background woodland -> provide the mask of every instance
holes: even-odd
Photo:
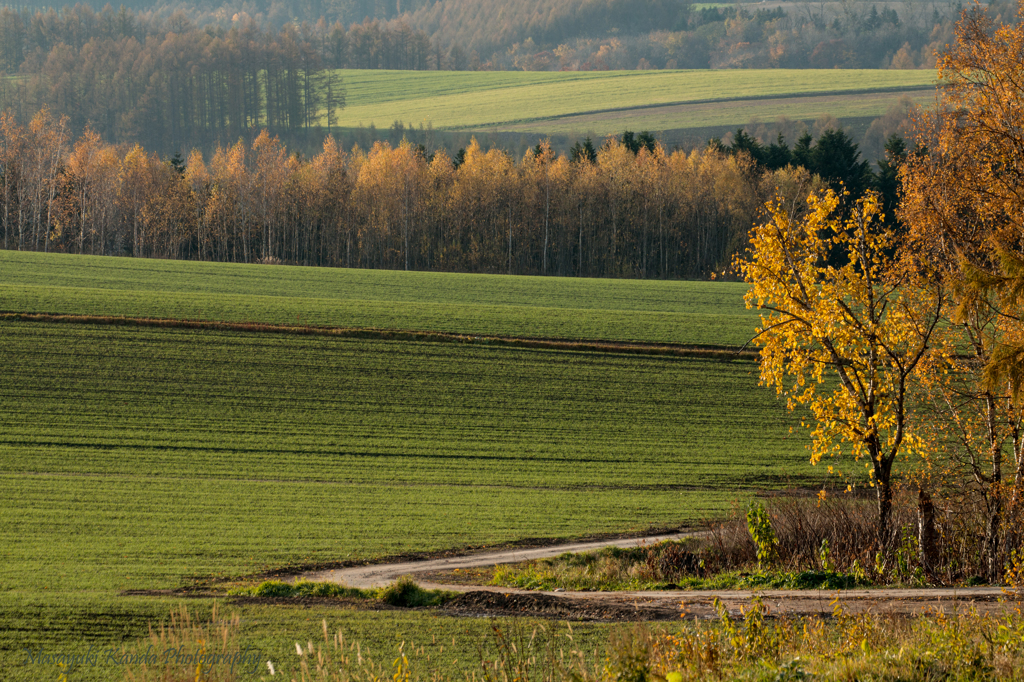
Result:
[[[127,5],[97,9],[83,3],[62,9],[0,8],[0,110],[10,110],[23,126],[45,106],[56,116],[67,116],[76,136],[89,125],[107,141],[142,144],[167,155],[195,147],[210,151],[215,143],[229,144],[245,134],[250,142],[262,127],[298,145],[300,132],[315,129],[315,136],[300,136],[306,152],[316,148],[323,132],[334,133],[338,111],[345,106],[345,87],[339,69],[468,70],[556,70],[754,68],[934,68],[936,57],[951,41],[960,6],[912,3],[792,3],[770,10],[749,6],[703,7],[663,0],[524,0],[509,3],[492,0],[457,0],[391,5],[345,0],[338,2],[240,4],[231,8],[207,4]],[[990,12],[1012,18],[1013,9],[994,3]]]

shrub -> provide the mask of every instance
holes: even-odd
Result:
[[[272,598],[294,598],[305,597],[342,598],[347,597],[368,599],[374,597],[371,593],[360,589],[347,587],[336,583],[299,580],[293,583],[288,583],[280,581],[265,581],[253,587],[242,587],[228,591],[229,596],[246,596]]]
[[[452,592],[437,590],[424,590],[409,576],[403,576],[395,582],[377,592],[377,598],[390,605],[410,608],[436,606],[451,600],[457,595]]]
[[[772,527],[771,519],[762,503],[751,503],[746,515],[748,529],[756,549],[758,566],[761,570],[773,568],[778,562],[778,547],[779,542]]]

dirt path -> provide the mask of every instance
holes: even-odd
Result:
[[[352,567],[306,573],[297,577],[308,580],[334,582],[360,588],[370,588],[386,586],[402,576],[480,567],[512,563],[557,556],[567,552],[578,553],[610,546],[629,547],[658,543],[664,540],[676,540],[693,536],[694,532],[688,532],[636,538],[611,539],[532,548],[519,548],[428,560]],[[482,589],[478,586],[455,586],[429,583],[417,580],[421,586],[432,589],[439,587],[459,591]],[[497,590],[502,588],[486,588]]]
[[[671,535],[577,543],[529,549],[514,549],[429,560],[353,567],[305,573],[294,577],[308,580],[334,582],[354,587],[367,588],[384,586],[405,575],[412,576],[423,588],[448,590],[465,593],[446,607],[451,612],[463,615],[534,615],[587,620],[670,620],[681,616],[703,618],[716,616],[713,601],[717,597],[731,614],[738,615],[742,607],[749,607],[752,597],[759,595],[773,614],[801,615],[832,614],[837,602],[848,613],[872,612],[881,614],[908,615],[934,611],[951,612],[958,609],[973,608],[981,612],[1002,612],[1020,607],[1020,602],[1012,598],[1000,587],[827,590],[733,590],[713,591],[671,590],[651,592],[603,592],[531,591],[512,588],[434,582],[433,576],[448,572],[551,557],[567,552],[582,552],[608,546],[629,547],[692,536],[692,532]]]

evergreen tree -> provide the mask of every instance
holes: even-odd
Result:
[[[590,136],[587,135],[582,146],[578,140],[570,150],[570,160],[573,162],[584,162],[594,163],[597,159],[597,153]]]
[[[174,170],[178,175],[183,175],[185,171],[185,163],[182,157],[180,152],[176,152],[173,157],[169,161],[169,163]]]
[[[821,134],[810,154],[810,165],[807,169],[823,177],[838,194],[844,188],[854,197],[860,197],[871,186],[873,178],[868,162],[860,160],[858,147],[842,129],[828,129]]]
[[[883,207],[886,222],[892,224],[897,222],[896,209],[899,203],[899,185],[898,172],[907,155],[906,146],[903,139],[897,134],[893,134],[887,141],[885,145],[886,157],[878,161],[879,171],[877,178],[877,188],[882,195]]]
[[[759,165],[764,165],[766,160],[766,153],[764,147],[759,143],[757,139],[747,134],[741,127],[737,131],[729,148],[734,155],[743,152],[747,152],[754,161]]]
[[[783,135],[779,132],[776,142],[774,142],[764,150],[764,164],[768,170],[775,170],[783,168],[789,165],[793,162],[793,155],[786,142]]]
[[[626,130],[619,141],[634,154],[638,154],[641,148],[647,148],[649,152],[654,153],[657,143],[653,135],[648,131],[643,131],[636,135],[631,131]]]
[[[812,171],[812,156],[813,138],[810,133],[806,131],[797,141],[792,151],[792,161],[794,165],[801,166]]]

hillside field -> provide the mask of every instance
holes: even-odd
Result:
[[[701,71],[523,72],[458,72],[347,70],[340,72],[347,89],[347,106],[339,112],[337,126],[348,127],[373,125],[382,130],[397,121],[417,127],[421,125],[444,131],[516,131],[536,134],[586,132],[602,135],[620,133],[623,129],[657,131],[747,124],[753,117],[766,122],[783,115],[795,120],[813,120],[825,112],[840,118],[879,116],[906,94],[922,102],[934,100],[935,71],[929,70],[743,70]]]
[[[757,312],[745,310],[742,297],[746,285],[735,283],[586,279],[245,265],[0,251],[0,312],[30,312],[376,328],[546,338],[657,342],[711,346],[741,346],[751,339],[757,323]]]
[[[24,647],[72,652],[133,642],[180,599],[122,594],[123,590],[171,590],[220,576],[237,578],[291,566],[358,560],[517,541],[676,527],[726,513],[761,489],[820,484],[824,471],[809,467],[798,422],[769,391],[756,389],[756,364],[666,357],[186,329],[0,322],[0,477],[6,498],[0,514],[0,663],[22,679],[52,679],[53,671],[24,664]],[[256,289],[264,295],[244,315],[291,315],[299,299],[317,302],[324,323],[345,322],[347,290],[405,322],[418,305],[430,303],[428,322],[442,319],[445,297],[457,300],[471,320],[475,307],[523,308],[522,319],[538,319],[565,311],[625,310],[637,327],[651,314],[720,316],[753,325],[741,308],[737,285],[458,276],[92,258],[3,252],[2,309],[38,312],[35,301],[93,314],[124,314],[121,293],[133,289],[132,311],[171,318],[197,297],[219,316]],[[245,641],[286,662],[295,641],[315,636],[322,617],[385,658],[404,640],[452,636],[451,660],[475,652],[487,624],[421,613],[368,613],[335,606],[228,606],[243,613]],[[97,666],[76,679],[111,679],[112,667]],[[496,311],[479,324],[496,325],[502,318]],[[601,637],[597,627],[582,629],[581,637]],[[190,608],[209,609],[208,600],[191,601]]]

